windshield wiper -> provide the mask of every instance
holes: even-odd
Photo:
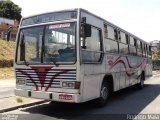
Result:
[[[51,61],[53,62],[56,67],[60,66],[59,65],[59,63],[58,65],[56,60]]]
[[[22,61],[23,63],[24,64],[27,66],[30,64],[25,60]]]

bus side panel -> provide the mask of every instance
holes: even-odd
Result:
[[[83,77],[83,91],[82,95],[83,97],[83,101],[85,101],[93,99],[99,97],[100,91],[100,80],[101,82],[103,78],[101,77],[105,75],[102,75],[102,73],[105,73],[105,65],[104,67],[103,63],[90,63],[84,64],[82,63],[80,68],[81,70],[81,74]],[[90,14],[86,13],[88,12],[82,11],[81,12],[81,19],[85,17],[86,19],[86,23],[91,25],[100,29],[103,29],[103,21]],[[81,52],[83,52],[82,50]]]
[[[99,97],[100,83],[100,82],[102,78],[102,74],[98,74],[102,72],[103,71],[99,69],[103,68],[101,66],[97,66],[97,69],[94,69],[94,65],[84,64],[82,65],[81,66],[81,74],[83,77],[83,94],[82,92],[83,96],[82,94],[83,98],[83,101],[86,101],[97,98]],[[97,70],[97,74],[93,71]]]
[[[108,75],[112,75],[113,79],[113,90],[116,91],[120,89],[120,77],[121,79],[120,67],[121,65],[118,60],[120,56],[118,54],[114,54],[106,53],[104,54],[105,56],[105,60],[106,66],[105,64],[106,69],[105,74]],[[105,44],[107,44],[106,42]]]

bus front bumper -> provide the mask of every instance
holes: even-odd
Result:
[[[80,97],[81,99],[80,94],[64,93],[50,92],[38,91],[34,91],[19,89],[15,89],[15,95],[20,96],[33,98],[42,99],[54,101],[63,102],[78,103],[82,102],[80,100]]]

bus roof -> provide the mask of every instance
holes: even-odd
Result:
[[[87,10],[80,8],[81,11],[85,12],[94,16],[104,21],[104,24],[107,24],[115,28],[117,28],[117,29],[122,31],[123,32],[124,32],[133,37],[136,39],[140,40],[140,41],[144,42],[149,45],[149,43],[138,37],[129,32],[114,24],[106,20],[105,19],[98,16],[92,13]]]
[[[98,17],[96,18],[103,20],[105,25],[106,24],[107,24],[113,27],[119,29],[117,30],[121,30],[121,31],[126,33],[131,36],[134,37],[134,38],[146,43],[146,44],[150,44],[149,43],[138,37],[129,32],[114,24],[108,21],[103,18],[96,15],[90,12],[89,11],[82,8],[76,8],[72,9],[68,9],[55,11],[47,12],[39,14],[32,15],[27,17],[23,17],[22,20],[28,18],[41,15],[52,13],[57,12],[57,13],[60,12],[66,12],[77,11],[79,11],[77,10],[82,11],[94,16],[94,17]]]

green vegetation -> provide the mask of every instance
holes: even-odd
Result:
[[[153,69],[156,70],[160,70],[160,50],[159,50],[152,55],[153,61],[152,59]]]
[[[14,75],[13,62],[14,55],[15,43],[14,41],[10,41],[8,42],[4,40],[1,40],[0,38],[0,79],[4,80],[5,79],[14,79]]]
[[[1,0],[0,3],[0,17],[3,17],[15,20],[15,19],[19,21],[20,21],[21,17],[22,17],[21,14],[21,8],[17,5],[12,2],[13,1],[7,0]]]
[[[23,101],[23,99],[18,97],[16,99],[17,103],[22,103]]]
[[[6,67],[4,68],[0,68],[0,80],[6,80],[11,79],[15,79],[14,72],[14,68],[12,67]]]
[[[160,50],[159,50],[152,55],[153,56],[153,60],[160,60]]]
[[[14,56],[15,42],[14,41],[10,41],[8,42],[4,40],[1,40],[0,38],[0,61],[3,60],[13,60]]]

